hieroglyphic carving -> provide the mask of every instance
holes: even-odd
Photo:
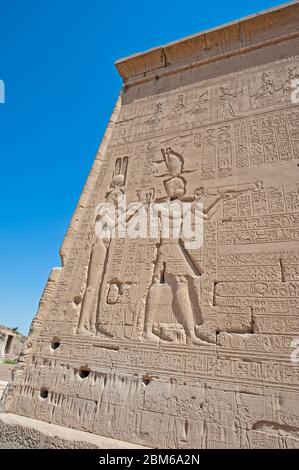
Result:
[[[220,178],[226,176],[230,176],[232,173],[232,159],[233,155],[232,142],[232,130],[230,125],[223,125],[208,129],[203,132],[198,132],[194,133],[194,144],[201,154],[201,175],[203,179],[210,179],[216,176]]]
[[[220,99],[222,103],[222,119],[224,120],[228,118],[235,118],[236,116],[235,106],[235,102],[239,94],[242,93],[242,90],[238,91],[233,88],[224,87],[220,87],[221,95],[220,94]]]
[[[280,116],[275,113],[277,117],[275,128],[270,116],[274,109],[282,108],[282,116],[286,106],[290,106],[291,81],[298,76],[298,58],[287,59],[284,64],[278,62],[273,64],[271,70],[266,66],[257,67],[246,77],[242,74],[235,74],[232,81],[209,80],[208,86],[198,85],[186,87],[180,87],[180,94],[176,91],[159,94],[159,102],[155,96],[147,98],[123,107],[125,111],[120,115],[118,137],[114,140],[113,144],[133,141],[138,137],[164,133],[176,129],[185,130],[211,124],[217,121],[229,121],[239,118],[243,118],[259,111],[263,113],[271,111],[271,114],[264,118],[260,119],[260,129],[265,149],[266,161],[272,161],[276,156],[271,157],[271,149],[275,148],[276,132],[286,134],[282,138],[288,146],[286,136],[289,131],[293,138],[297,134],[295,116],[291,117],[292,112],[287,112],[287,119],[283,118],[281,131],[278,127]],[[286,150],[281,142],[280,150],[283,155]],[[298,136],[295,152],[298,157]],[[295,124],[289,123],[290,118]],[[253,162],[255,157],[259,162],[259,158],[253,156]],[[257,121],[253,125],[257,128]]]
[[[299,56],[293,53],[298,49],[294,30],[291,39],[282,31],[283,41],[277,43],[279,35],[266,20],[261,27],[268,47],[237,47],[238,54],[223,43],[225,34],[235,43],[229,28],[219,37],[220,59],[209,56],[209,47],[214,48],[215,38],[205,34],[206,56],[198,68],[199,47],[188,65],[188,53],[192,38],[183,42],[184,58],[175,56],[179,44],[167,46],[156,70],[154,64],[157,50],[124,61],[126,79],[119,113],[112,118],[113,131],[103,155],[97,161],[61,252],[63,267],[52,274],[6,403],[6,410],[35,418],[153,447],[299,447],[298,368],[291,362],[292,340],[299,335],[299,106],[291,100],[292,80],[298,79]],[[116,207],[124,198],[144,209],[144,219],[148,221],[153,204],[161,204],[156,232],[147,237],[95,238],[95,208],[100,203],[110,202]],[[202,202],[203,246],[189,246],[174,209],[187,202],[193,207]],[[170,212],[170,226],[178,228],[178,236],[172,239],[163,233],[162,208]],[[138,224],[131,212],[125,212],[124,220],[127,228]],[[238,36],[249,42],[254,33]],[[282,14],[279,31],[287,21]],[[250,19],[250,24],[260,21],[258,16]]]

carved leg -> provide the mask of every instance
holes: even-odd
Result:
[[[96,242],[92,250],[89,267],[86,291],[83,299],[80,320],[79,319],[78,333],[87,334],[95,334],[96,332],[95,326],[96,322],[96,315],[99,298],[99,291],[103,277],[107,252],[107,248],[103,241],[99,238]]]
[[[95,334],[95,319],[97,306],[98,290],[98,286],[88,286],[85,293],[82,305],[82,309],[78,329],[78,333],[89,334]]]
[[[195,326],[194,321],[193,312],[188,285],[188,281],[185,279],[182,280],[178,281],[175,287],[175,298],[176,302],[179,312],[182,323],[185,330],[186,336],[186,343],[189,344],[203,345],[208,344],[201,340],[196,336],[195,331]]]
[[[145,338],[150,341],[159,342],[160,338],[153,333],[153,326],[157,310],[159,305],[161,293],[161,284],[155,283],[151,285],[149,290],[146,303],[145,318],[145,323],[144,328]]]

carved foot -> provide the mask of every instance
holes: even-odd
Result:
[[[187,336],[186,340],[186,344],[191,345],[191,344],[195,345],[199,345],[204,346],[210,345],[211,344],[207,342],[200,339],[194,335],[190,335],[192,336]]]
[[[111,333],[103,327],[102,326],[98,326],[97,336],[98,335],[103,335],[110,338],[113,338],[113,334]]]
[[[90,329],[88,329],[85,327],[80,327],[79,329],[78,327],[77,334],[81,335],[90,336],[94,336],[96,335],[96,331],[95,329],[90,327]]]
[[[153,333],[151,332],[147,332],[149,333],[145,333],[144,338],[146,341],[158,343],[160,342],[160,338]]]

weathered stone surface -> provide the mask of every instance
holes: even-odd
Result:
[[[143,447],[114,439],[111,439],[85,432],[71,429],[56,425],[51,424],[21,416],[10,414],[0,414],[0,449],[20,448],[27,449],[44,449],[49,448],[72,449],[138,449]]]
[[[4,411],[149,447],[182,448],[236,448],[299,447],[299,370],[294,353],[294,340],[299,331],[299,104],[294,97],[293,80],[299,78],[299,5],[292,4],[125,59],[116,63],[125,85],[117,103],[87,182],[61,248],[62,267],[51,272],[13,381],[4,401]],[[147,221],[153,202],[172,210],[171,224],[174,228],[178,220],[173,209],[187,202],[194,208],[201,202],[204,225],[202,247],[195,247],[179,232],[179,237],[168,238],[163,231],[163,216],[159,215],[156,232],[145,238],[132,238],[134,216],[126,211],[124,224],[128,230],[125,238],[96,237],[95,230],[103,220],[95,210],[99,203],[110,203],[116,208],[124,196],[144,213],[139,225]]]

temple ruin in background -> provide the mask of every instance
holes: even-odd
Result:
[[[0,361],[6,359],[12,359],[10,360],[16,359],[19,355],[22,349],[26,339],[26,337],[21,334],[17,332],[13,329],[0,325]]]

